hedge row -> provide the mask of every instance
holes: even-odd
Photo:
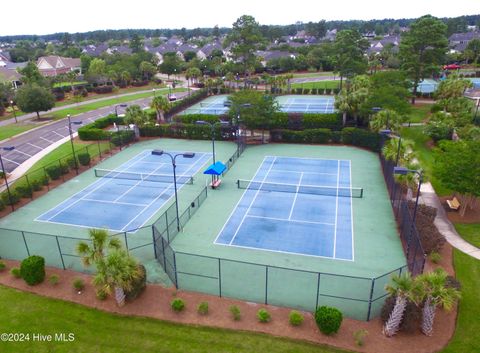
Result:
[[[171,108],[164,114],[168,120],[176,114],[194,104],[199,102],[207,97],[208,93],[206,89],[201,89],[193,92],[190,96],[186,96],[180,100],[176,101],[171,104]]]
[[[123,118],[119,117],[117,118],[115,114],[111,114],[103,118],[98,119],[92,123],[81,127],[78,130],[78,134],[80,139],[85,141],[94,140],[109,140],[112,136],[112,132],[103,130],[105,128],[113,124],[114,123],[119,124],[123,124]]]
[[[155,126],[145,126],[140,128],[140,135],[143,137],[165,137],[182,138],[196,140],[207,140],[211,139],[211,129],[209,126],[193,124],[174,123],[176,124],[167,124]],[[223,128],[215,129],[215,140],[225,140],[233,138],[233,131],[229,128]]]
[[[358,128],[345,128],[340,131],[332,131],[331,129],[320,128],[316,129],[306,129],[302,131],[287,130],[287,129],[271,131],[271,137],[272,141],[277,142],[310,143],[316,143],[320,144],[329,143],[341,143],[370,149],[374,151],[378,151],[380,147],[380,135],[376,133]]]

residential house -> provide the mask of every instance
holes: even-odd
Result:
[[[463,52],[466,48],[469,42],[474,39],[480,39],[480,31],[475,31],[471,32],[461,33],[456,33],[452,34],[449,38],[449,41],[450,53],[459,53]]]
[[[213,42],[205,44],[202,48],[199,49],[197,53],[197,57],[201,60],[208,59],[206,58],[211,58],[213,52],[216,51],[221,51],[223,55],[225,55],[223,47],[220,41],[217,40]]]
[[[285,58],[289,58],[296,59],[296,58],[295,54],[288,52],[281,51],[277,51],[273,50],[274,51],[256,51],[255,55],[260,58],[262,66],[266,67],[268,62],[275,59]]]
[[[370,40],[370,46],[367,50],[367,54],[374,54],[372,53],[379,54],[387,45],[391,45],[393,46],[392,51],[397,52],[399,48],[400,39],[401,39],[399,35],[394,35],[392,36],[386,36],[383,38],[379,40]]]
[[[69,58],[57,56],[46,56],[38,58],[37,62],[37,66],[41,74],[45,76],[55,76],[60,74],[64,74],[69,72],[76,71],[81,74],[81,60],[78,58]]]

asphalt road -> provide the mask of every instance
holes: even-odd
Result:
[[[68,120],[63,119],[33,130],[28,131],[21,135],[14,137],[7,141],[0,144],[0,147],[16,147],[12,151],[0,150],[4,164],[5,170],[10,173],[23,163],[49,146],[69,135]],[[104,117],[115,112],[115,105],[113,105],[70,117],[72,122],[82,122],[81,125],[72,124],[72,131],[75,132],[82,126],[90,123],[99,118]],[[148,108],[152,99],[151,97],[131,101],[124,103],[130,105],[139,105],[143,108]],[[184,97],[189,92],[178,92],[174,94],[179,98]],[[125,113],[125,108],[119,106],[116,111],[120,114]]]

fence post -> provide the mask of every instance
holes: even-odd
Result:
[[[30,256],[30,252],[28,246],[28,244],[27,244],[24,232],[25,231],[21,231],[25,246],[26,247],[27,255]]]
[[[127,253],[129,253],[129,250],[127,236],[127,232],[124,232],[125,245],[126,247]]]
[[[221,275],[221,260],[222,259],[218,258],[218,271],[219,287],[219,297],[222,297],[222,292]]]
[[[59,161],[59,166],[61,173],[63,183],[64,181],[65,183],[65,174],[63,173],[62,164],[61,160],[59,158],[58,163]]]
[[[371,314],[371,310],[373,295],[375,283],[375,278],[373,278],[371,284],[370,296],[369,301],[367,317],[367,321],[371,320],[370,319]]]
[[[178,288],[178,278],[177,273],[176,258],[176,254],[173,250],[172,248],[173,254],[174,265],[175,281],[175,286],[177,290]]]
[[[162,247],[163,260],[165,272],[167,272],[166,259],[165,246],[164,242],[165,242],[164,238],[161,236],[160,236]]]
[[[33,201],[33,189],[30,183],[28,176],[28,174],[25,174],[26,181],[28,186],[28,190],[32,191],[31,192],[31,198]]]
[[[270,266],[266,265],[266,273],[265,273],[266,275],[265,280],[266,278],[265,285],[265,304],[268,304],[268,271],[269,267]]]
[[[102,156],[100,144],[100,140],[97,140],[98,151],[99,153],[99,157],[101,160]]]
[[[66,268],[64,262],[63,256],[61,250],[60,244],[59,243],[58,236],[55,236],[56,240],[59,253],[61,258],[62,264],[64,271]]]
[[[155,230],[154,225],[151,226],[152,230],[152,237],[153,243],[154,255],[155,259],[159,258],[157,256],[156,241]]]
[[[43,167],[44,173],[45,179],[46,177],[47,182],[46,187],[47,185],[47,190],[50,191],[49,182],[50,182],[49,179],[48,175],[46,171],[46,167]]]
[[[319,292],[320,280],[321,274],[319,271],[317,279],[317,287],[316,304],[315,309],[319,308],[318,307],[319,297]]]

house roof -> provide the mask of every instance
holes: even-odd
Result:
[[[15,69],[11,69],[4,67],[0,67],[0,77],[1,79],[5,79],[8,81],[20,81],[21,76]]]
[[[205,44],[201,49],[201,50],[206,56],[210,56],[214,50],[219,50],[223,52],[223,48],[222,44],[218,41],[216,41],[214,42]]]
[[[480,39],[480,32],[476,31],[475,32],[457,33],[452,34],[449,38],[449,41],[452,42],[458,42],[469,41],[473,39]]]
[[[81,60],[78,58],[71,58],[56,56],[42,56],[44,57],[39,57],[37,61],[37,66],[41,65],[42,62],[46,63],[51,68],[39,67],[39,70],[53,69],[66,68],[73,68],[80,67],[81,65]]]

